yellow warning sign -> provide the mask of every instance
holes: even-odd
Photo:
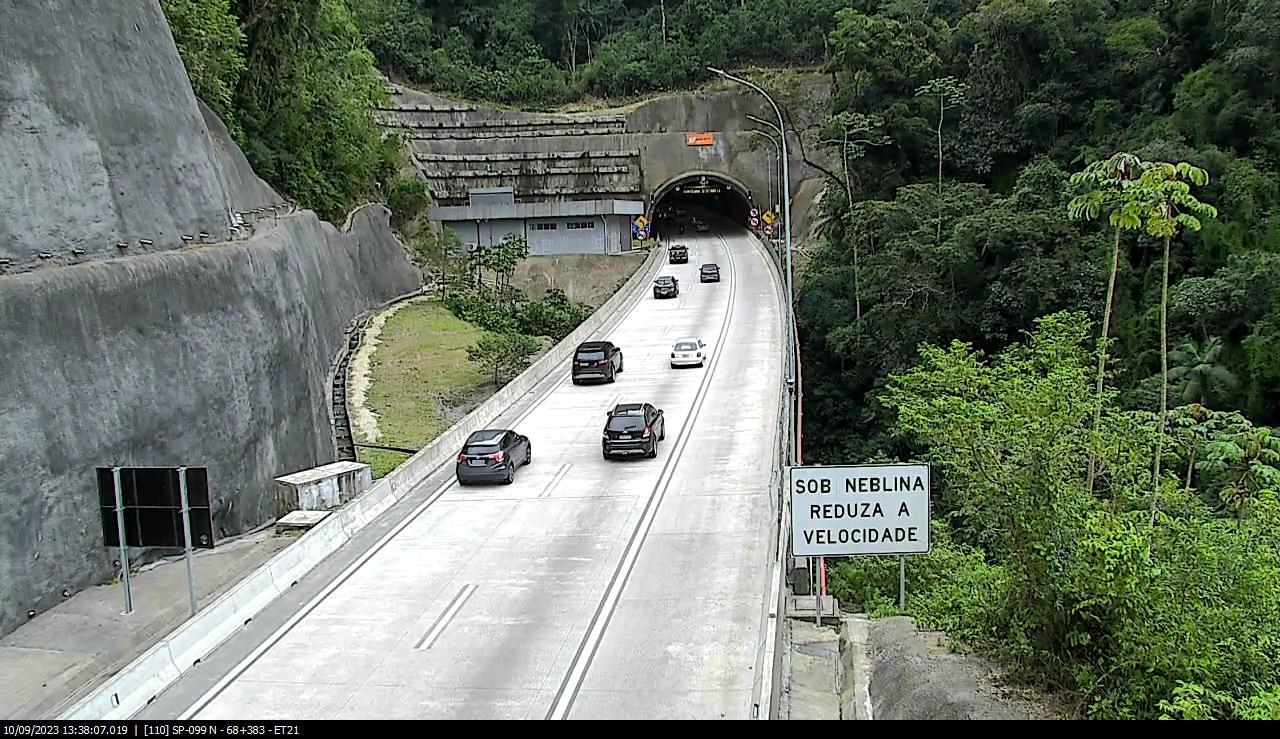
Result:
[[[646,216],[642,215],[635,219],[635,223],[637,227],[643,230],[650,223]]]
[[[762,218],[766,224],[772,225],[777,218],[777,217],[771,210],[767,210],[762,216]]]

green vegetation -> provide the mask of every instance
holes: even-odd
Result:
[[[530,365],[530,356],[538,351],[539,345],[535,338],[516,333],[488,333],[466,351],[468,359],[483,369],[486,374],[491,374],[494,388],[499,388],[505,380],[509,380]]]
[[[850,0],[568,0],[476,0],[472,2],[428,2],[424,0],[350,0],[356,17],[381,68],[397,77],[444,93],[544,109],[588,96],[603,97],[631,96],[660,90],[687,89],[709,79],[706,65],[821,63],[836,10],[858,4]]]
[[[468,347],[485,335],[483,331],[457,318],[437,301],[416,301],[402,307],[387,319],[379,338],[380,344],[372,357],[370,386],[365,406],[376,415],[380,435],[376,443],[416,449],[431,441],[455,422],[448,414],[452,409],[463,408],[487,394],[487,376],[468,361]],[[360,460],[372,465],[374,477],[381,477],[405,460],[404,454],[372,449],[359,449]]]
[[[461,414],[529,365],[530,359],[542,347],[541,336],[555,343],[570,333],[593,312],[591,306],[569,300],[561,289],[548,290],[541,300],[533,300],[509,283],[518,264],[529,253],[525,239],[512,236],[492,246],[466,253],[451,230],[442,235],[414,240],[422,250],[416,255],[431,273],[440,299],[410,303],[389,318],[380,336],[380,344],[373,356],[373,379],[366,406],[378,416],[379,444],[419,449],[461,418]],[[373,466],[375,477],[381,477],[403,461],[404,454],[362,448],[360,458]]]
[[[830,183],[844,196],[824,199],[827,229],[809,251],[797,305],[805,373],[806,458],[823,464],[928,458],[940,472],[934,553],[909,560],[910,614],[975,646],[996,650],[1029,681],[1076,693],[1094,718],[1280,718],[1280,434],[1280,284],[1280,109],[1280,5],[1266,0],[1171,0],[1167,3],[1024,0],[861,0],[836,13],[827,68],[835,82],[831,119],[820,138],[841,161]],[[835,565],[831,587],[846,605],[893,612],[897,562],[860,558]]]
[[[291,199],[338,223],[350,209],[372,199],[386,200],[396,178],[399,141],[384,137],[372,116],[372,106],[387,99],[383,82],[376,73],[373,60],[344,0],[160,0],[196,94],[227,123],[257,174]]]

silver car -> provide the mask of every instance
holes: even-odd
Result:
[[[704,366],[708,353],[705,343],[697,338],[684,338],[679,340],[673,345],[670,361],[671,368],[682,366]]]

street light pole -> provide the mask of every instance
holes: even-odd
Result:
[[[756,84],[713,67],[707,67],[708,71],[727,79],[743,85],[755,91],[764,97],[772,107],[779,121],[776,129],[780,133],[782,153],[782,177],[785,243],[785,284],[789,319],[793,310],[794,301],[792,261],[792,235],[791,202],[789,186],[789,158],[785,128],[785,120],[778,105],[768,93]],[[794,366],[790,375],[794,378]]]

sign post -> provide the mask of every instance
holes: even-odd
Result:
[[[905,607],[905,555],[929,553],[931,546],[930,525],[931,469],[926,464],[885,464],[845,466],[799,466],[790,468],[792,515],[792,555],[802,557],[899,555],[899,607]]]
[[[115,511],[119,540],[119,546],[124,596],[124,614],[129,615],[133,610],[132,603],[128,553],[128,545],[125,532],[125,525],[123,495],[121,483],[120,467],[112,467],[112,475],[114,486]]]
[[[190,511],[187,484],[187,467],[178,468],[181,509],[183,529],[186,565],[188,577],[190,606],[192,617],[197,614],[197,593],[195,581]]]

